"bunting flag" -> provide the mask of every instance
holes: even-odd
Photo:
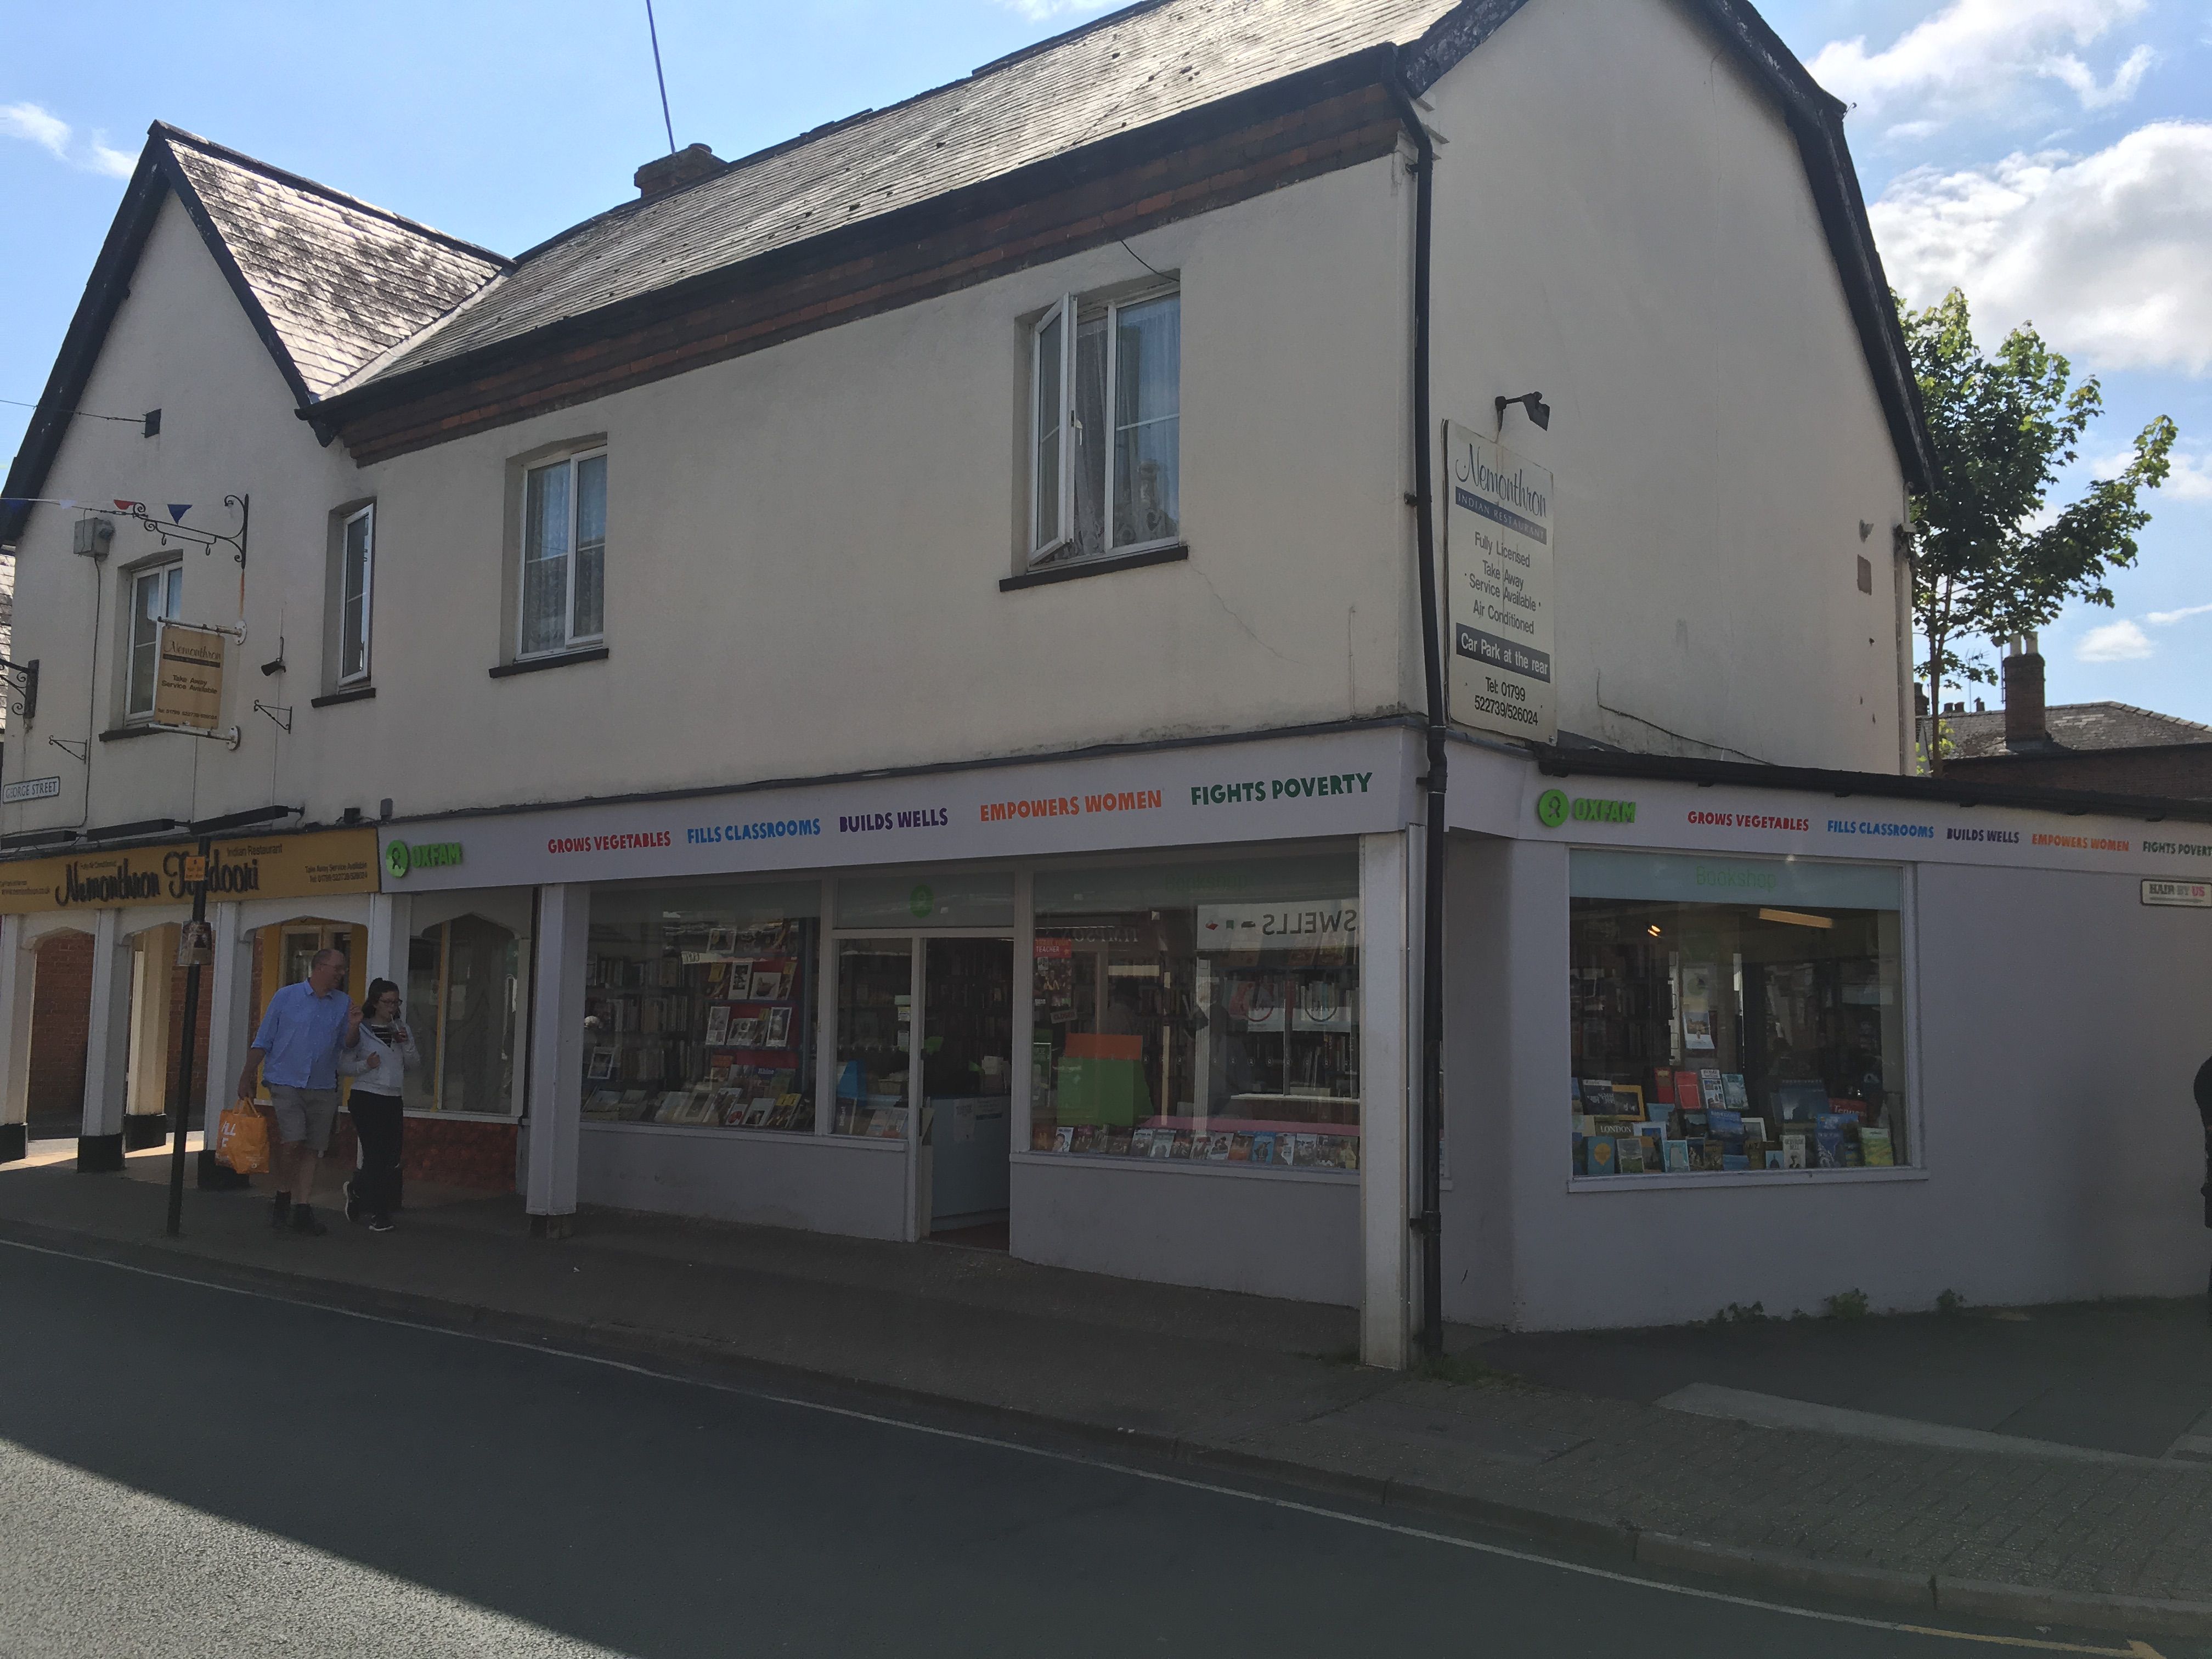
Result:
[[[74,508],[79,504],[75,499],[0,496],[0,507],[40,505],[52,505],[65,508]]]
[[[113,506],[117,510],[125,512],[143,511],[145,504],[141,501],[130,501],[117,498],[113,500]]]
[[[183,518],[190,509],[191,504],[182,504],[172,502],[167,504],[173,522],[180,523]]]

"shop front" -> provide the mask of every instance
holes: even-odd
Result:
[[[80,1169],[120,1169],[125,1151],[161,1144],[172,1089],[193,1085],[179,1079],[179,934],[193,906],[185,862],[198,843],[170,842],[0,863],[0,1158],[21,1158],[27,1149],[33,1050],[41,1023],[65,1026],[85,1044],[81,1105],[76,1125]],[[216,939],[203,993],[199,1078],[222,1091],[241,1067],[252,1024],[270,995],[326,945],[348,955],[349,988],[370,948],[376,909],[377,846],[372,830],[218,838],[210,848],[208,914]],[[89,938],[89,997],[70,1006],[58,981],[41,986],[40,969],[56,939],[73,934]]]
[[[526,1195],[550,1231],[580,1202],[899,1240],[947,1237],[1071,1267],[1356,1304],[1363,1299],[1363,1193],[1374,1113],[1403,1121],[1403,845],[1410,774],[1403,728],[1400,727],[722,796],[395,824],[385,832],[386,901],[422,909],[454,892],[536,894],[536,1018],[529,1022]],[[1391,1209],[1404,1208],[1403,1131],[1385,1133]],[[1371,915],[1385,914],[1386,971],[1368,972]]]
[[[1945,1298],[1990,1304],[2200,1291],[2203,1278],[2197,1126],[2188,1083],[2212,1047],[2212,824],[1966,803],[1916,779],[1890,794],[1858,793],[1852,774],[1826,792],[1692,781],[1589,769],[1558,776],[1471,747],[1455,769],[1450,876],[1445,1299],[1449,1316],[1530,1329],[1669,1324],[1729,1314],[1818,1315],[1834,1306],[1925,1310]]]

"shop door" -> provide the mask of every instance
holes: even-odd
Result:
[[[1010,941],[999,939],[927,939],[921,1065],[924,1107],[922,1134],[929,1199],[927,1231],[933,1235],[966,1234],[975,1242],[1002,1243],[1008,1208],[1011,1113],[1012,951]]]

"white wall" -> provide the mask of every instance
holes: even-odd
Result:
[[[1877,1310],[1928,1310],[1947,1289],[1977,1304],[2199,1293],[2212,1245],[2203,1226],[2201,1134],[2189,1087],[2212,1042],[2203,988],[2212,981],[2212,915],[2141,906],[2133,874],[1917,866],[1919,1107],[1925,1178],[1747,1179],[1672,1188],[1623,1179],[1601,1189],[1569,1190],[1566,852],[1562,846],[1468,840],[1453,866],[1455,950],[1495,951],[1500,970],[1454,980],[1448,1067],[1452,1192],[1444,1213],[1448,1316],[1529,1329],[1672,1324],[1707,1318],[1730,1304],[1761,1304],[1770,1316],[1821,1312],[1829,1295],[1860,1289]]]
[[[322,770],[313,755],[321,733],[307,703],[319,690],[324,538],[328,510],[359,490],[356,473],[341,447],[320,447],[294,408],[282,377],[182,208],[171,198],[162,208],[79,407],[102,414],[132,416],[161,408],[161,433],[149,440],[137,425],[82,419],[71,423],[41,494],[108,507],[117,525],[110,557],[100,566],[70,551],[74,510],[35,507],[17,556],[16,641],[21,657],[41,661],[40,710],[9,745],[9,776],[61,775],[58,799],[0,810],[0,831],[207,815],[298,798]],[[185,523],[228,532],[237,526],[225,494],[251,495],[252,512],[244,614],[250,636],[228,667],[223,720],[244,729],[237,754],[198,738],[163,735],[102,744],[97,733],[123,723],[119,659],[127,567],[155,553],[161,543],[109,507],[113,498],[143,500],[164,523],[167,502],[191,503]],[[232,623],[240,619],[240,570],[227,547],[206,555],[191,546],[183,553],[183,620]],[[250,707],[255,699],[294,706],[294,737]],[[89,800],[86,766],[47,743],[50,737],[91,745]],[[289,672],[264,678],[257,666],[278,656],[280,643]],[[98,672],[92,673],[95,581],[99,584]]]
[[[1638,750],[1743,755],[1772,763],[1900,770],[1898,626],[1888,531],[1902,513],[1902,477],[1795,142],[1780,116],[1711,36],[1672,0],[1543,0],[1526,7],[1429,93],[1441,135],[1435,225],[1436,416],[1494,431],[1494,398],[1542,391],[1554,411],[1548,433],[1510,409],[1503,441],[1555,473],[1558,529],[1556,658],[1561,726]],[[1858,555],[1874,562],[1874,594],[1856,589]]]

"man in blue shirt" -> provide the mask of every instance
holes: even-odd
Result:
[[[327,1147],[337,1107],[337,1063],[339,1050],[358,1047],[362,1012],[337,988],[347,964],[343,953],[326,949],[314,956],[307,980],[282,988],[273,996],[252,1042],[238,1090],[240,1098],[253,1098],[257,1071],[266,1084],[276,1118],[278,1146],[272,1161],[276,1188],[270,1224],[314,1237],[328,1231],[313,1215],[310,1200],[317,1160]]]

